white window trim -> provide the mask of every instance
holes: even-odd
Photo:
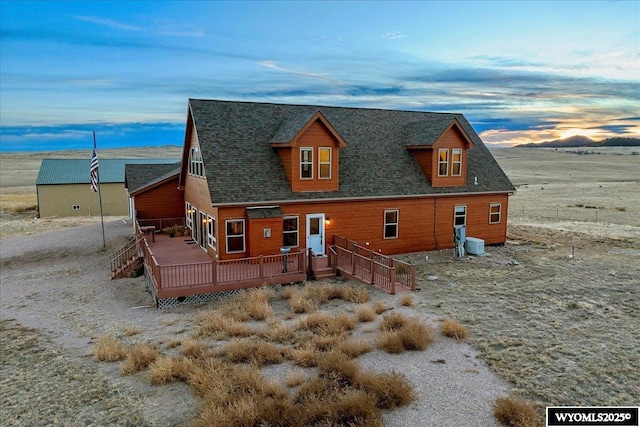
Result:
[[[464,222],[462,225],[466,227],[467,213],[467,206],[465,205],[455,205],[454,208],[454,214],[453,221],[454,227],[461,224],[456,224],[457,213],[457,209],[459,208],[463,208],[464,210],[464,214],[463,219],[464,217]]]
[[[225,221],[226,251],[227,254],[242,253],[246,252],[246,242],[245,238],[246,234],[246,225],[244,219],[230,219]],[[242,250],[234,251],[229,250],[229,237],[242,237]],[[236,235],[228,235],[228,224],[232,222],[242,222],[242,234]]]
[[[314,177],[314,166],[313,168],[314,152],[313,147],[301,147],[299,155],[300,155],[299,168],[299,175],[301,180],[312,180]],[[302,165],[310,165],[311,177],[302,177]],[[310,152],[310,162],[303,162],[303,157],[302,153],[306,151]]]
[[[191,204],[188,202],[186,202],[185,219],[185,226],[190,229],[192,229],[193,224],[192,223],[192,212],[193,208]]]
[[[384,212],[384,216],[383,237],[385,240],[388,239],[397,239],[399,236],[399,209],[386,209]],[[386,234],[386,230],[388,225],[395,225],[395,236],[387,237]],[[388,223],[387,220],[387,213],[391,213],[389,212],[395,212],[396,216],[396,222],[392,222]]]
[[[489,216],[489,224],[497,224],[501,223],[501,217],[502,219],[501,210],[501,203],[492,203],[491,205],[490,203]],[[498,212],[493,214],[492,209],[493,207],[498,207]],[[492,217],[493,215],[497,215],[498,216],[498,220],[496,221],[492,221]]]
[[[215,233],[215,218],[209,215],[207,215],[207,242],[210,247],[214,249],[215,249],[216,240]]]
[[[283,217],[283,221],[289,219],[296,219],[296,223],[297,227],[295,231],[296,235],[296,244],[293,246],[287,246],[290,247],[299,247],[300,227],[300,223],[299,216],[289,215],[291,216],[285,216]],[[283,229],[283,235],[286,234],[291,234],[295,232],[291,231],[287,231]],[[283,240],[283,247],[284,245],[284,238]]]
[[[199,147],[191,147],[190,151],[189,162],[189,174],[195,176],[204,177],[204,166],[201,152]],[[196,157],[195,153],[199,153]]]
[[[331,147],[319,147],[318,150],[318,179],[331,179],[332,173],[332,151]],[[327,150],[329,153],[329,161],[327,162],[322,162],[320,152],[322,150]],[[324,165],[328,165],[329,167],[329,175],[330,176],[326,177],[321,176],[321,166]]]
[[[444,177],[449,175],[449,160],[450,156],[449,149],[439,149],[438,152],[438,176],[440,177]],[[440,166],[443,164],[447,165],[446,166],[446,170],[444,174],[440,174]],[[442,162],[440,155],[441,151],[446,153],[446,160]]]
[[[451,152],[451,176],[462,176],[462,168],[463,150],[461,149],[452,149]],[[454,173],[454,164],[458,164],[459,166],[459,173],[455,174]],[[459,153],[459,161],[454,161],[454,156],[456,152]]]

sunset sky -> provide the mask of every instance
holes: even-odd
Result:
[[[32,2],[4,0],[0,3],[0,151],[91,147],[93,129],[97,132],[100,147],[183,144],[187,98],[197,98],[455,112],[463,112],[486,143],[514,145],[582,134],[597,140],[612,136],[640,136],[640,1],[526,1],[298,2],[132,2]]]

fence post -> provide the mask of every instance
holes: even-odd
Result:
[[[216,285],[217,280],[217,276],[216,272],[217,268],[217,262],[214,260],[213,259],[211,263],[212,269],[212,281],[213,285]]]
[[[371,284],[374,285],[375,283],[375,272],[374,267],[375,269],[375,264],[373,256],[370,259],[371,278]]]
[[[262,280],[264,276],[263,267],[263,255],[261,255],[257,258],[259,258],[259,278]]]
[[[411,282],[410,286],[411,290],[415,291],[416,289],[416,267],[417,266],[413,265],[411,267]]]
[[[351,253],[351,267],[352,267],[351,272],[354,276],[356,271],[355,268],[355,251],[354,249]]]
[[[396,282],[395,271],[395,267],[391,267],[390,272],[390,279],[391,283],[390,284],[391,288],[390,289],[390,293],[393,295],[395,295],[396,291]]]

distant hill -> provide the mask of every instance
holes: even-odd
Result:
[[[551,148],[582,147],[593,147],[616,146],[640,146],[640,138],[618,137],[607,138],[600,141],[595,141],[585,136],[576,135],[568,138],[541,142],[539,143],[531,143],[517,146],[519,147],[532,148],[546,147]]]

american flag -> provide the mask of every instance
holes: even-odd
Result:
[[[96,146],[94,142],[93,152],[90,165],[90,173],[91,189],[94,193],[98,191],[98,159]],[[95,139],[95,133],[94,136]]]

